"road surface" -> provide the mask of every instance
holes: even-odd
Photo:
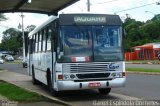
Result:
[[[127,74],[127,78],[126,87],[122,88],[113,88],[111,94],[107,96],[105,95],[101,95],[96,91],[98,90],[91,90],[73,91],[66,91],[59,94],[61,95],[57,98],[59,99],[69,103],[72,104],[80,106],[86,106],[93,105],[93,101],[95,100],[99,100],[118,99],[125,99],[134,98],[144,99],[155,100],[160,100],[160,80],[160,76],[156,75],[151,75],[133,74]],[[27,74],[27,68],[22,68],[22,65],[8,64],[0,64],[0,68],[6,69],[10,71],[19,73],[23,74]],[[159,67],[160,70],[160,67],[157,65],[151,65],[148,67],[155,67],[155,68]],[[136,67],[134,64],[133,66],[130,64],[129,66],[128,64],[125,66],[129,67]],[[145,67],[148,65],[140,65],[137,67]],[[46,90],[47,93],[49,94],[49,93],[45,87],[42,87],[42,89]]]

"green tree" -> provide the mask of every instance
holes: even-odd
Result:
[[[127,34],[124,40],[125,44],[125,51],[130,51],[131,47],[142,45],[148,43],[160,42],[160,15],[157,15],[154,17],[150,20],[149,20],[144,23],[145,22],[136,21],[136,20],[129,17],[124,21],[123,26],[125,29]]]
[[[7,20],[6,16],[4,14],[0,14],[0,21],[4,21]]]
[[[26,31],[29,32],[30,32],[36,28],[36,26],[34,25],[30,25],[26,27]]]
[[[124,40],[125,44],[125,51],[130,51],[131,49],[131,47],[142,44],[141,39],[143,38],[140,31],[141,26],[145,23],[138,21],[136,21],[136,20],[129,17],[124,21],[123,26],[125,29],[127,34]]]
[[[7,29],[7,30],[3,32],[2,42],[0,46],[1,49],[7,51],[13,51],[14,53],[18,52],[18,51],[22,46],[22,41],[21,32],[18,30],[14,28],[11,28]]]

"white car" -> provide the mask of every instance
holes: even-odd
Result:
[[[4,61],[1,57],[0,59],[0,64],[3,64],[4,62]]]
[[[13,56],[9,55],[8,55],[5,57],[6,61],[14,61],[14,60]]]

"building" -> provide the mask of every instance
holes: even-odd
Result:
[[[126,61],[133,60],[157,60],[158,59],[158,55],[160,52],[160,43],[147,43],[149,44],[145,44],[140,46],[136,46],[131,48],[131,52],[126,52],[125,55],[125,59]]]

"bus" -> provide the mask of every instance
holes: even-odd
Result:
[[[28,70],[30,75],[32,75],[33,84],[38,84],[36,83],[41,82],[48,86],[49,90],[52,95],[58,95],[59,91],[72,90],[97,89],[102,94],[109,94],[112,88],[117,87],[121,87],[125,86],[126,78],[124,57],[123,36],[122,21],[118,15],[100,14],[61,14],[57,17],[53,17],[46,22],[29,33],[29,56]]]

